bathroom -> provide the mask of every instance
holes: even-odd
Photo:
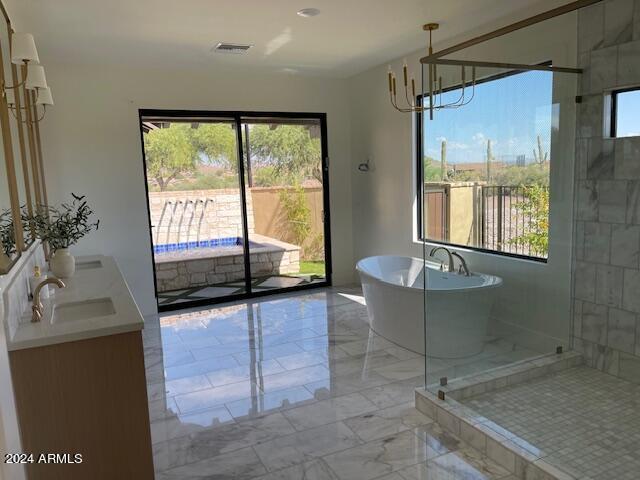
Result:
[[[0,265],[0,385],[0,479],[49,478],[428,479],[638,479],[637,442],[640,423],[640,303],[640,166],[640,0],[485,0],[442,3],[430,0],[319,2],[314,5],[291,0],[269,5],[253,0],[241,10],[236,2],[104,2],[1,0],[8,30],[1,34],[5,94],[0,109],[4,145],[0,191],[3,256]],[[186,126],[200,146],[198,170],[162,181],[154,168],[153,135]],[[278,177],[280,155],[260,153],[269,139],[286,130],[302,134],[313,161],[308,170]],[[60,246],[41,229],[57,216],[39,217],[38,204],[81,213],[80,232]],[[225,138],[233,153],[206,150],[206,129]],[[42,287],[35,303],[34,265],[61,283]],[[75,273],[67,272],[53,259],[65,246],[75,259]],[[56,465],[28,463],[30,454],[65,454]],[[20,33],[32,34],[39,59],[25,62],[31,45]]]

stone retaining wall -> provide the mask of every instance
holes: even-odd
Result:
[[[156,269],[157,291],[162,292],[200,286],[220,284],[245,279],[243,252],[243,246],[233,248],[225,249],[200,249],[172,254],[164,254],[156,256]],[[252,235],[251,240],[252,244],[250,258],[252,278],[274,275],[293,274],[298,273],[300,268],[300,247],[257,235]]]

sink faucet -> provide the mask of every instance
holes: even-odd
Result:
[[[50,284],[56,285],[59,288],[65,288],[66,285],[59,278],[51,277],[44,280],[35,287],[33,294],[32,317],[31,322],[38,322],[42,319],[44,307],[40,300],[40,293],[43,287]]]
[[[462,256],[456,252],[452,252],[452,257],[457,257],[460,261],[460,265],[458,273],[461,274],[465,273],[463,274],[466,276],[470,276],[470,272],[466,263],[466,262]]]
[[[448,266],[448,270],[449,272],[453,272],[455,271],[454,266],[454,262],[452,254],[450,250],[445,247],[441,246],[437,246],[439,247],[434,247],[430,252],[429,256],[433,256],[434,254],[440,250],[442,250],[446,252],[448,256],[449,265]]]

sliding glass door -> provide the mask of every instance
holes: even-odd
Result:
[[[325,116],[321,114],[277,114],[226,112],[145,111],[140,112],[157,299],[160,310],[175,309],[282,291],[330,284],[329,214],[327,181]]]
[[[325,282],[326,274],[324,217],[325,213],[324,192],[324,173],[322,155],[322,131],[320,119],[311,118],[243,117],[241,126],[243,135],[245,188],[248,210],[250,239],[249,244],[251,283],[253,291],[263,291],[308,285]]]

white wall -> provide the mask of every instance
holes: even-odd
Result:
[[[354,230],[354,256],[356,260],[370,255],[399,254],[422,257],[422,244],[415,241],[415,157],[412,115],[395,111],[389,103],[386,71],[388,65],[381,65],[350,79],[353,172],[352,187]],[[547,348],[559,341],[568,342],[570,311],[570,261],[573,159],[575,108],[574,103],[576,78],[564,76],[562,81],[556,81],[554,87],[555,102],[562,96],[561,135],[552,141],[550,256],[546,264],[459,249],[473,270],[502,276],[505,282],[494,307],[494,318],[518,327],[520,331],[541,333],[541,348]],[[496,40],[463,53],[457,53],[456,58],[472,58],[479,60],[511,61],[524,63],[551,60],[557,65],[574,66],[576,62],[576,14],[571,14]],[[408,55],[409,65],[419,83],[421,77],[419,59],[426,52],[422,51]],[[358,173],[354,168],[369,157],[373,167],[370,173]],[[391,62],[397,75],[401,74],[402,59]]]
[[[288,75],[264,76],[241,72],[210,71],[206,72],[164,71],[47,65],[47,76],[55,96],[56,105],[48,113],[41,127],[50,202],[58,202],[71,192],[86,194],[101,221],[100,230],[86,238],[73,250],[75,254],[102,253],[115,256],[143,313],[155,311],[151,259],[138,114],[139,108],[214,110],[303,111],[327,113],[329,151],[332,247],[335,285],[354,281],[353,266],[350,167],[350,132],[347,83],[343,80],[315,79]]]

